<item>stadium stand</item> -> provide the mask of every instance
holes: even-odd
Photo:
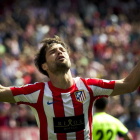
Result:
[[[49,80],[38,72],[35,67],[33,62],[36,51],[40,48],[41,44],[39,42],[45,37],[52,37],[56,34],[62,38],[67,43],[70,48],[71,54],[72,67],[71,69],[73,76],[94,77],[105,79],[118,79],[125,76],[134,66],[140,58],[140,27],[139,29],[140,21],[139,17],[140,15],[140,4],[138,0],[117,0],[113,1],[107,0],[63,0],[26,0],[22,1],[14,0],[9,1],[7,0],[1,0],[0,3],[0,83],[4,86],[19,86],[36,82],[37,81],[42,81]],[[113,97],[111,97],[108,113],[117,118],[129,128],[135,140],[140,139],[140,87],[134,92],[129,94]],[[23,131],[26,129],[32,133],[31,127],[33,127],[35,135],[39,135],[36,129],[36,122],[33,114],[28,106],[17,106],[13,104],[5,103],[0,103],[0,140],[11,140],[2,138],[3,131],[7,132],[7,134],[12,135],[17,134],[17,127],[22,129]],[[132,129],[131,124],[132,120],[135,122]],[[132,107],[135,111],[131,111]],[[134,118],[132,114],[136,114]],[[32,140],[32,138],[28,139]]]

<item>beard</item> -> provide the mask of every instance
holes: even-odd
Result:
[[[57,62],[49,64],[48,65],[49,71],[56,75],[65,73],[70,69],[71,65],[70,61],[68,61],[65,63]]]

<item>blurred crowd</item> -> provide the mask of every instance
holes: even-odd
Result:
[[[71,70],[73,77],[80,76],[84,77],[108,79],[109,80],[116,80],[124,77],[129,73],[139,60],[140,52],[140,27],[139,29],[140,21],[140,0],[62,0],[26,0],[22,1],[14,0],[9,1],[7,0],[1,0],[0,3],[0,83],[4,86],[19,86],[36,82],[44,81],[48,81],[49,79],[38,72],[34,65],[34,59],[38,50],[41,46],[40,41],[46,37],[53,37],[57,35],[61,37],[69,47],[71,52],[70,56],[72,64]],[[140,88],[132,93],[114,97],[110,97],[109,100],[110,100],[107,112],[119,119],[131,130],[140,129]],[[35,126],[37,125],[33,114],[28,106],[22,105],[18,106],[14,104],[4,103],[0,103],[0,126],[16,127],[19,126]]]

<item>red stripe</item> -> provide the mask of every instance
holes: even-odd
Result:
[[[53,105],[54,109],[55,117],[65,117],[63,103],[61,96],[61,94],[59,91],[59,96],[57,93],[57,98],[55,98],[55,93],[54,92],[52,93],[53,97],[53,102],[58,101],[54,104]],[[67,138],[66,137],[66,133],[57,133],[57,139],[60,140],[66,140]]]
[[[115,81],[111,81],[110,80],[111,84],[109,84],[105,82],[102,81],[104,80],[94,79],[88,79],[86,82],[86,80],[81,78],[81,79],[84,83],[88,90],[90,94],[90,103],[88,112],[89,122],[90,136],[90,140],[92,140],[92,119],[93,117],[92,112],[92,108],[94,100],[104,97],[109,97],[107,95],[103,95],[94,97],[94,94],[90,87],[87,85],[93,85],[100,86],[98,85],[99,83],[102,88],[106,88],[113,89],[115,84]]]
[[[82,94],[82,98],[81,96],[83,102],[85,99],[85,94]]]
[[[102,88],[110,89],[114,89],[115,83],[115,81],[111,81],[107,82],[101,79],[88,79],[87,82],[88,85],[92,85],[101,87]]]
[[[61,89],[53,86],[50,80],[48,83],[49,87],[51,90],[52,91],[53,99],[54,102],[57,101],[55,104],[53,104],[54,109],[55,117],[65,117],[64,109],[63,104],[62,98],[61,97],[61,93],[65,93],[71,91],[73,91],[75,88],[75,81],[74,83],[70,88],[66,89]],[[58,133],[57,135],[57,139],[60,140],[66,140],[67,138],[66,133]]]
[[[44,91],[45,85],[43,82],[44,86],[40,93],[37,104],[38,104],[36,108],[38,112],[40,123],[40,139],[43,140],[48,140],[48,132],[47,128],[48,124],[47,125],[47,120],[44,109],[43,105],[43,101]]]
[[[71,96],[73,103],[75,115],[76,116],[83,114],[83,104],[81,102],[77,101],[76,97],[74,93],[76,91],[78,91],[78,89],[76,86],[74,91],[73,93],[72,91]],[[84,140],[84,130],[82,130],[77,132],[76,133],[76,140]]]
[[[61,96],[61,90],[56,90],[50,82],[48,83],[50,90],[51,88],[53,98],[53,102],[55,102],[55,104],[53,104],[54,111],[55,117],[65,117],[64,109],[63,104],[63,102]],[[66,133],[57,133],[57,140],[67,140]]]
[[[10,88],[12,92],[13,96],[24,94],[25,95],[30,94],[36,91],[41,89],[43,84],[44,83],[34,83],[36,84],[31,84],[19,87],[10,87]]]
[[[45,85],[46,84],[42,83],[40,88],[41,88],[40,94],[39,95],[38,102],[34,104],[32,103],[28,103],[18,102],[18,104],[25,104],[31,106],[35,108],[38,114],[40,123],[40,139],[43,140],[48,140],[48,135],[47,124],[47,120],[44,109],[43,105],[43,101],[44,89]]]
[[[83,96],[81,95],[80,100],[82,103],[83,99]]]
[[[96,97],[93,96],[93,93],[91,89],[88,85],[86,80],[81,78],[81,79],[85,85],[89,92],[90,96],[90,103],[88,111],[89,124],[90,134],[89,133],[90,140],[92,140],[92,117],[93,117],[92,113],[92,109],[93,103],[96,98]]]

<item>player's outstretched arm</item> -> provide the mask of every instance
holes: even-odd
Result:
[[[125,135],[124,135],[123,139],[124,137],[124,140],[133,140],[133,139],[130,133],[129,132]]]
[[[138,63],[131,72],[126,78],[120,80],[116,80],[115,82],[115,86],[114,90],[111,95],[112,96],[123,94],[132,92],[137,89],[140,84],[140,60]]]
[[[11,87],[5,87],[0,85],[0,102],[7,102],[12,103],[16,103],[12,94],[12,92],[10,88]]]

